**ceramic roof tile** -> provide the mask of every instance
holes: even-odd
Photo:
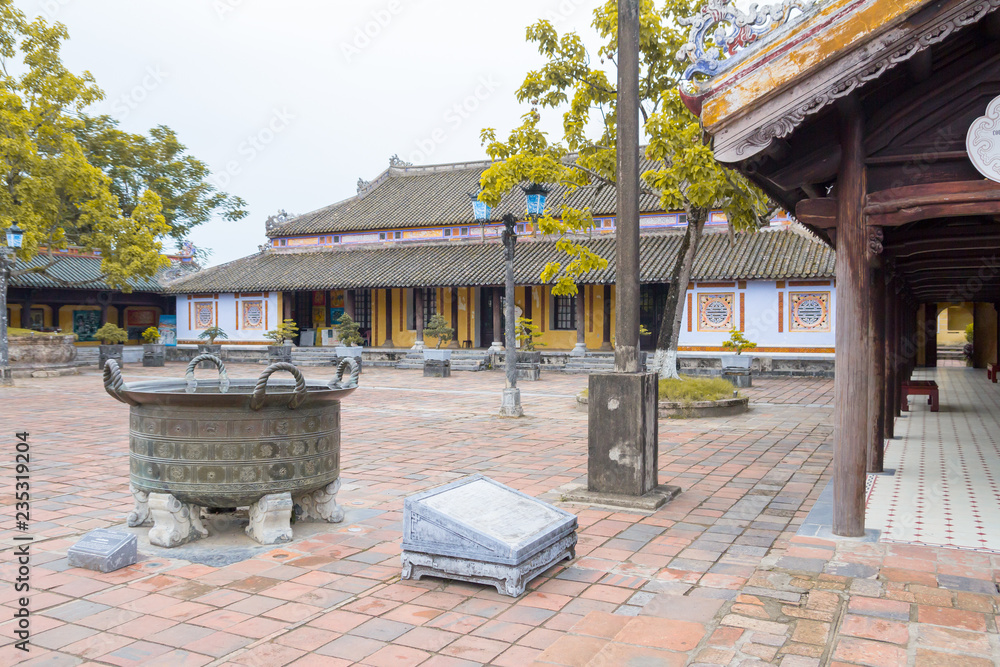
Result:
[[[166,285],[165,291],[172,293],[213,292],[436,286],[440,287],[498,285],[504,282],[503,246],[499,243],[466,241],[444,244],[394,244],[351,249],[298,252],[268,251],[205,270]],[[726,232],[708,232],[703,236],[693,271],[694,280],[775,279],[834,276],[834,251],[816,240],[786,228],[772,228],[753,233],[737,233],[734,246]],[[681,232],[645,233],[640,240],[642,282],[667,282],[680,245]],[[515,277],[517,284],[537,284],[546,262],[565,260],[556,249],[554,241],[526,238],[518,242],[515,260]],[[610,260],[607,270],[589,272],[580,282],[605,284],[614,280],[615,239],[608,234],[584,241],[599,255]]]

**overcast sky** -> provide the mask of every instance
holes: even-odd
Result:
[[[525,27],[541,17],[550,18],[559,29],[591,34],[591,14],[602,0],[353,0],[16,0],[22,11],[66,24],[70,35],[63,57],[71,71],[90,70],[108,98],[93,111],[118,117],[124,130],[139,132],[162,123],[174,129],[192,154],[208,163],[222,189],[245,198],[251,215],[239,222],[214,221],[194,230],[192,241],[213,251],[209,264],[217,264],[255,252],[264,239],[264,219],[279,209],[302,214],[354,195],[358,178],[372,179],[385,169],[392,154],[419,165],[485,159],[478,135],[483,127],[495,127],[505,135],[528,108],[517,103],[514,94],[526,73],[543,62],[534,47],[524,42]],[[559,130],[557,116],[546,125],[555,135]]]

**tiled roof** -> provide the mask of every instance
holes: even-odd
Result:
[[[352,231],[392,229],[457,224],[475,224],[469,193],[478,192],[480,176],[491,163],[483,161],[423,167],[391,167],[372,182],[357,196],[297,217],[267,233],[270,237],[320,233],[340,233]],[[565,203],[577,208],[590,207],[595,215],[614,215],[616,206],[616,192],[614,187],[587,186],[576,190]],[[508,212],[523,219],[525,213],[525,198],[519,188],[506,195],[491,213],[493,220],[499,220]],[[558,212],[566,188],[554,186],[548,197],[548,207]],[[640,197],[640,209],[644,212],[660,211],[659,201],[656,196],[644,195]],[[652,163],[642,165],[643,169],[653,168]]]
[[[341,289],[345,288],[498,285],[504,282],[503,246],[498,242],[377,246],[347,250],[284,252],[268,251],[205,270],[169,284],[164,291],[171,293]],[[788,227],[764,229],[755,233],[737,233],[733,244],[725,232],[707,232],[702,238],[693,273],[694,280],[743,279],[828,278],[834,276],[835,254],[828,246],[800,231]],[[679,232],[641,235],[642,282],[666,282],[683,235]],[[518,242],[515,261],[517,284],[538,284],[541,272],[547,262],[566,258],[556,250],[554,241],[525,239]],[[588,246],[610,262],[607,270],[591,272],[580,281],[586,283],[609,283],[614,281],[615,240],[611,235],[586,241]]]
[[[102,276],[100,257],[71,255],[58,255],[59,261],[47,269],[47,273],[70,283],[80,283],[84,281],[94,281],[81,284],[64,285],[43,273],[27,273],[11,277],[10,287],[18,288],[41,288],[107,290],[114,289],[102,280],[95,280]],[[133,291],[161,293],[163,287],[153,279],[130,280]],[[50,260],[48,256],[40,254],[28,262],[18,260],[15,265],[15,270],[46,266]]]

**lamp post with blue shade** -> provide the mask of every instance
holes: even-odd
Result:
[[[6,231],[6,246],[0,247],[0,386],[13,386],[13,381],[9,361],[7,304],[7,296],[8,278],[14,264],[16,248],[21,248],[23,244],[23,232],[15,222]]]

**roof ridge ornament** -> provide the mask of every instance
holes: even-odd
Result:
[[[780,4],[768,5],[759,8],[756,3],[751,5],[746,12],[741,11],[732,0],[708,0],[696,16],[679,18],[679,24],[691,26],[687,41],[677,53],[677,59],[691,62],[681,78],[681,92],[692,96],[706,92],[703,84],[695,80],[696,74],[711,77],[723,72],[736,62],[736,53],[756,42],[762,36],[777,29],[787,23],[793,11],[806,12],[813,0],[783,0]]]

